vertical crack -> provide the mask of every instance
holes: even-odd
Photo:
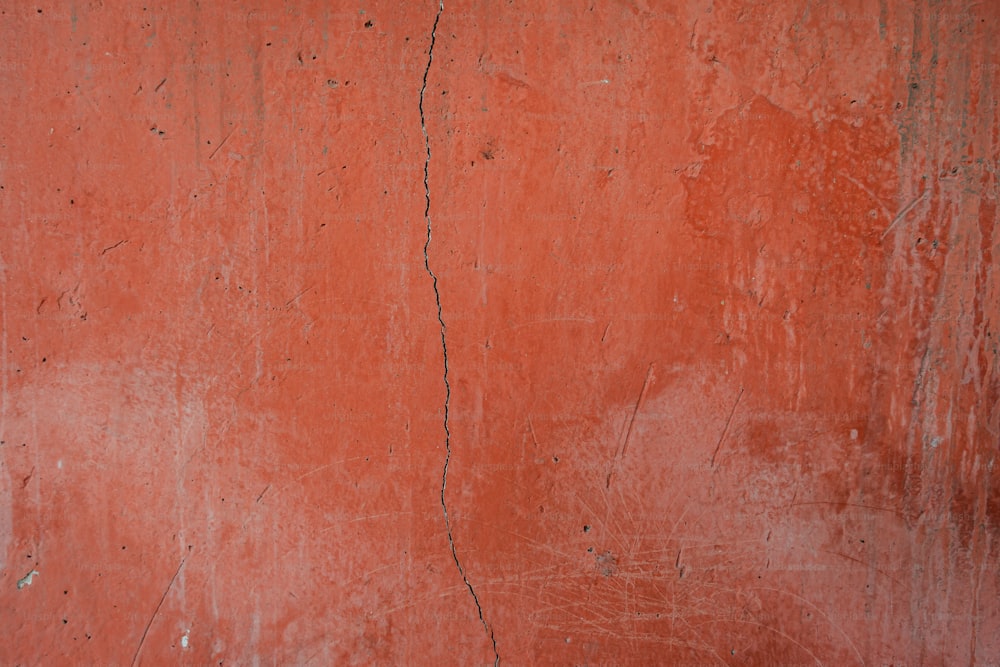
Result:
[[[436,32],[444,7],[444,0],[440,0],[431,31],[427,62],[419,95],[419,112],[425,147],[425,160],[423,172],[423,179],[425,198],[425,208],[426,238],[423,250],[425,270],[431,279],[435,298],[443,358],[443,378],[445,393],[443,425],[445,434],[445,457],[443,465],[440,492],[440,498],[450,550],[456,567],[476,606],[479,619],[483,626],[490,640],[495,659],[494,665],[499,666],[500,659],[493,631],[483,614],[479,598],[468,578],[457,552],[453,536],[446,498],[446,490],[449,467],[452,453],[449,415],[451,391],[449,375],[446,329],[437,277],[431,267],[428,253],[432,236],[432,223],[430,213],[431,203],[429,183],[429,170],[431,155],[430,143],[425,118],[424,103],[428,77],[433,59],[433,52],[436,40]]]

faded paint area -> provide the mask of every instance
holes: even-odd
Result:
[[[0,611],[3,664],[830,664],[996,664],[1000,651],[1000,536],[997,202],[1000,7],[989,3],[632,2],[481,4],[421,2],[146,5],[116,2],[0,7],[0,243]]]

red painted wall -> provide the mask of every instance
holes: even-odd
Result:
[[[157,3],[97,1],[0,5],[0,293],[2,309],[0,435],[0,661],[5,664],[534,665],[997,665],[1000,657],[997,191],[1000,5],[989,2],[543,2]]]

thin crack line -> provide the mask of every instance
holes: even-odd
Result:
[[[180,562],[175,572],[171,578],[158,603],[152,615],[146,625],[142,634],[131,664],[134,667],[137,663],[146,638],[148,633],[164,602],[186,561],[186,555]]]
[[[427,63],[423,76],[419,97],[419,112],[426,153],[423,174],[423,180],[425,195],[425,208],[426,238],[423,250],[425,270],[431,278],[435,297],[443,357],[443,378],[445,389],[444,416],[443,421],[446,453],[442,471],[442,480],[440,492],[440,499],[443,512],[447,536],[455,565],[476,606],[479,618],[491,642],[496,666],[501,663],[493,630],[485,619],[478,596],[469,580],[458,556],[453,536],[445,495],[449,467],[452,453],[449,414],[451,393],[446,335],[446,329],[437,277],[430,266],[429,251],[432,235],[432,223],[430,213],[431,204],[429,182],[429,168],[431,156],[429,136],[427,131],[424,104],[428,78],[432,63],[437,29],[444,7],[444,0],[440,0],[431,31]]]

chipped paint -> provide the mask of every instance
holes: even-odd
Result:
[[[32,585],[34,577],[40,574],[37,570],[32,570],[17,581],[16,585],[18,590],[20,590],[28,586]]]

